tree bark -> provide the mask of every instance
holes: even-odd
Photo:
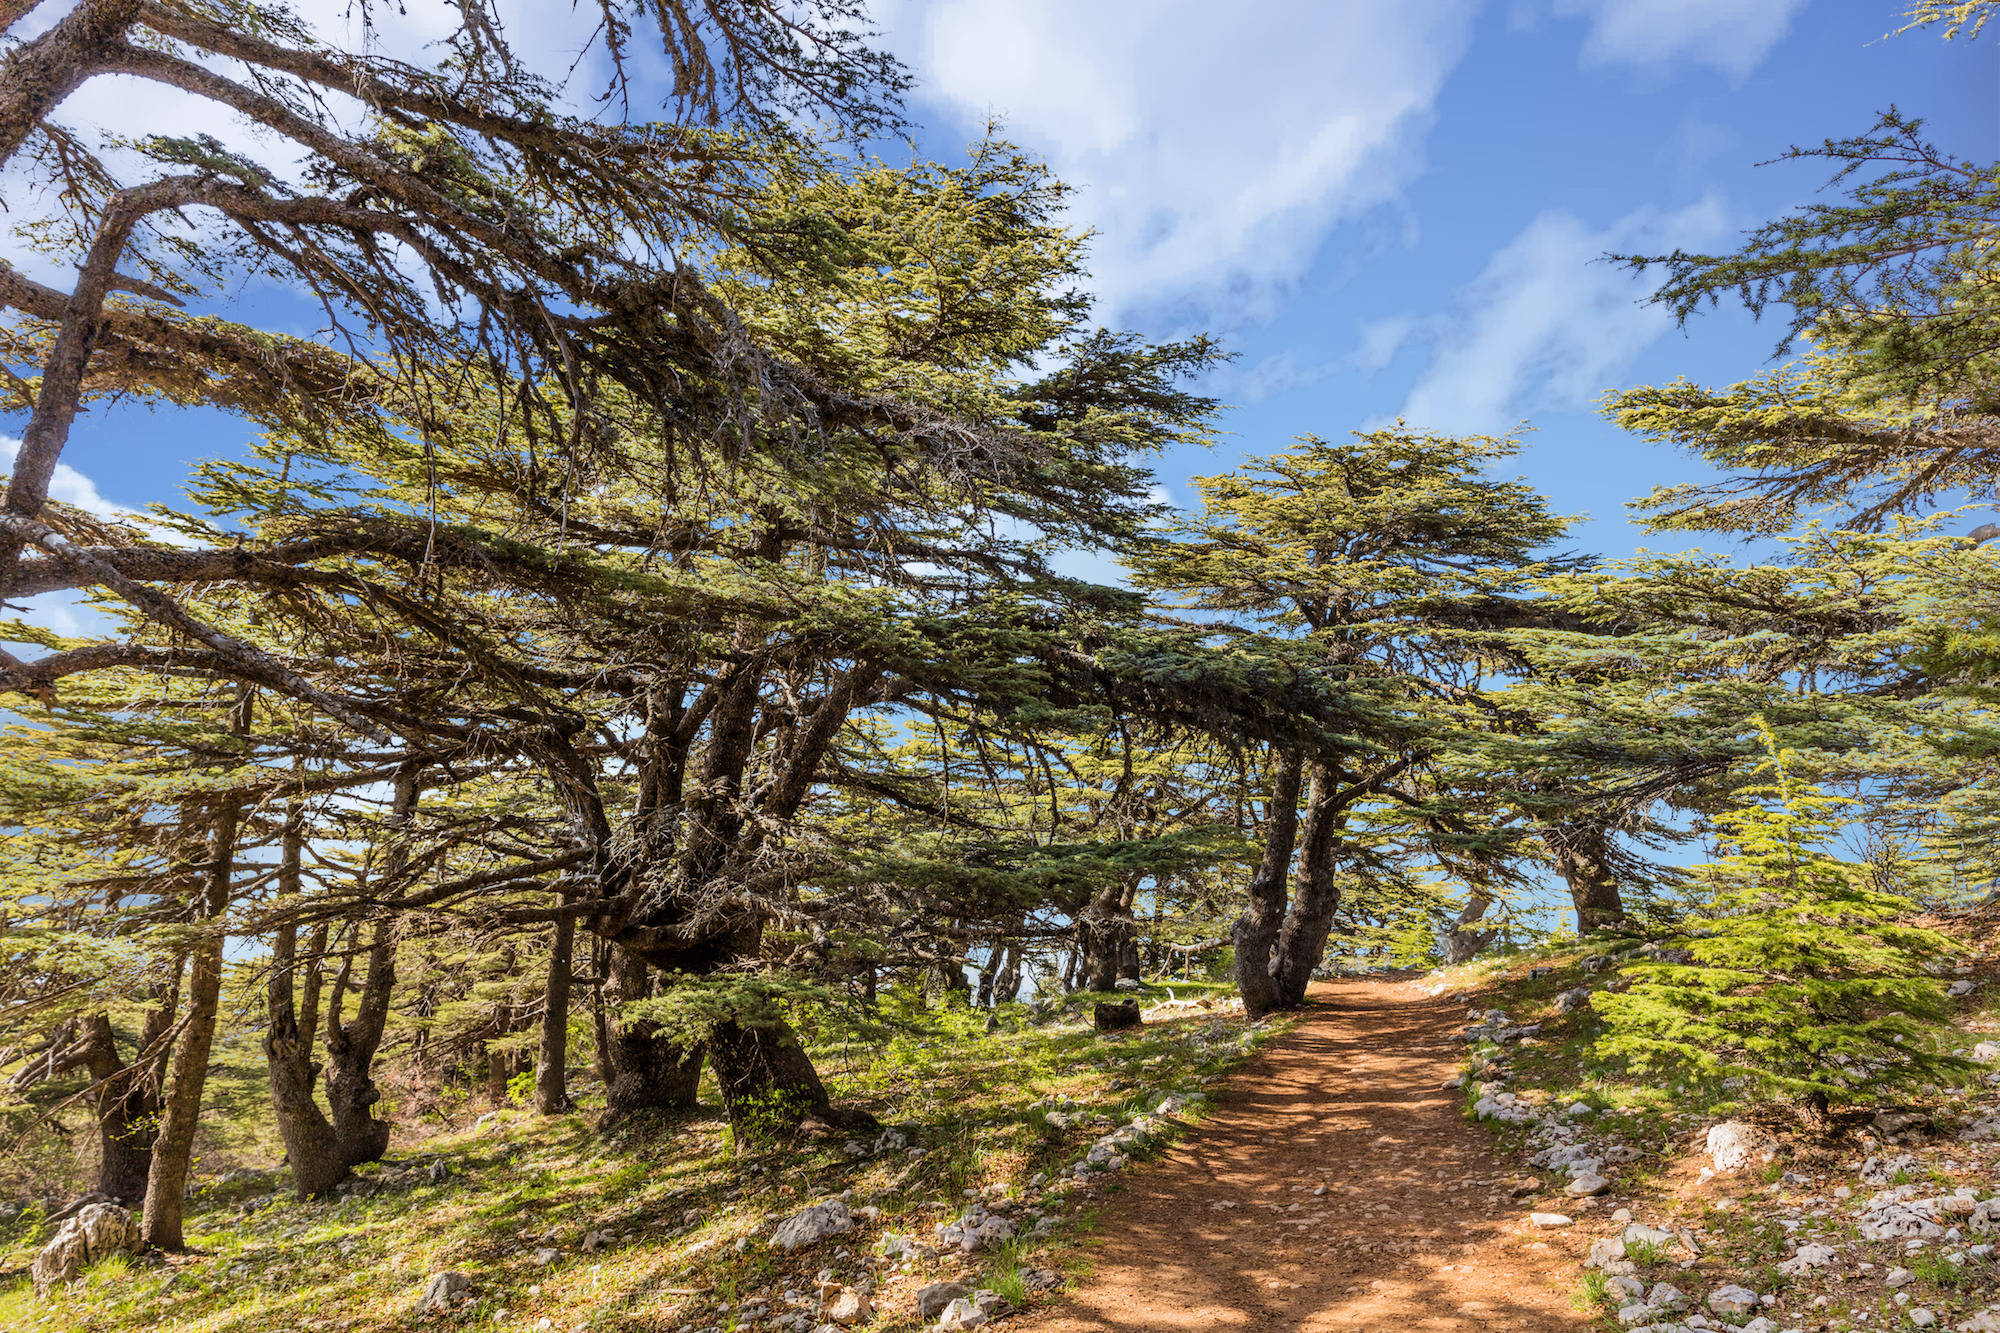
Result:
[[[96,1191],[135,1209],[143,1205],[158,1129],[163,1077],[171,1048],[165,1039],[172,1024],[177,1003],[178,978],[160,989],[157,1004],[147,1010],[137,1037],[137,1048],[129,1064],[120,1057],[108,1014],[99,1012],[84,1019],[83,1045],[78,1054],[96,1086],[95,1105],[101,1151]]]
[[[387,1152],[393,1126],[374,1117],[372,1109],[382,1098],[372,1076],[373,1061],[385,1033],[396,976],[397,923],[393,916],[373,923],[367,959],[367,970],[353,1019],[341,1021],[344,986],[338,985],[328,1007],[325,1036],[327,1101],[339,1155],[347,1167],[380,1160]],[[388,824],[382,880],[394,895],[403,892],[400,880],[408,860],[409,835],[420,787],[420,768],[406,763],[396,773]]]
[[[287,919],[276,929],[267,990],[268,1027],[263,1041],[275,1118],[292,1171],[295,1196],[301,1200],[323,1195],[351,1173],[341,1153],[333,1126],[319,1106],[314,1092],[321,1069],[312,1056],[317,1005],[318,951],[309,949],[305,963],[307,1014],[301,1023],[296,982],[300,969],[296,922]],[[288,807],[282,845],[278,893],[281,902],[296,899],[300,891],[300,870],[304,836],[303,805],[295,799]]]
[[[650,969],[643,959],[628,949],[610,944],[606,1025],[609,1030],[604,1045],[607,1067],[605,1125],[611,1125],[638,1114],[687,1111],[695,1108],[704,1053],[701,1047],[688,1048],[659,1034],[656,1025],[644,1020],[627,1020],[615,1011],[618,1004],[649,997],[652,990]]]
[[[1277,757],[1271,798],[1266,809],[1266,839],[1261,860],[1248,885],[1246,907],[1232,928],[1237,986],[1248,1017],[1254,1022],[1280,1006],[1280,997],[1272,972],[1273,955],[1285,911],[1290,870],[1297,839],[1302,760],[1297,754],[1282,754]]]
[[[225,939],[220,923],[228,905],[240,811],[232,804],[217,813],[212,824],[202,891],[197,901],[198,917],[215,925],[201,936],[192,950],[188,984],[189,1003],[181,1034],[173,1050],[162,1095],[158,1130],[149,1167],[141,1231],[148,1246],[162,1250],[184,1249],[183,1202],[218,1013]]]
[[[1601,825],[1580,823],[1565,826],[1549,839],[1558,872],[1563,876],[1572,896],[1579,936],[1622,923],[1626,918],[1620,887],[1610,865],[1610,831]]]
[[[994,1006],[1015,1002],[1018,998],[1022,980],[1022,949],[1019,940],[1011,940],[1006,943],[1001,967],[995,977],[992,999]]]
[[[711,1031],[707,1045],[727,1113],[741,1143],[817,1122],[833,1129],[873,1132],[881,1127],[875,1118],[861,1109],[834,1107],[806,1052],[791,1029],[780,1019],[753,1025],[730,1022],[719,1024]]]
[[[1338,836],[1345,819],[1345,806],[1338,801],[1338,777],[1321,762],[1312,762],[1305,823],[1300,835],[1300,854],[1296,888],[1281,927],[1271,968],[1279,1007],[1293,1010],[1304,1005],[1314,969],[1318,968],[1342,893],[1336,876]]]
[[[1468,961],[1497,937],[1498,929],[1476,930],[1471,928],[1481,920],[1494,901],[1489,895],[1476,890],[1469,895],[1469,899],[1442,940],[1444,963],[1454,965]]]
[[[562,1114],[572,1109],[573,1103],[567,1091],[566,1073],[575,922],[573,917],[566,914],[555,922],[536,1068],[535,1103],[538,1113],[545,1116]]]

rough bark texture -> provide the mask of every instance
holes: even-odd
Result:
[[[108,1015],[100,1012],[84,1019],[82,1059],[96,1085],[96,1113],[99,1131],[100,1159],[96,1191],[133,1209],[141,1205],[145,1195],[158,1128],[162,1080],[169,1048],[165,1040],[175,1009],[174,988],[169,988],[159,1004],[148,1010],[137,1038],[137,1048],[130,1064],[121,1059]]]
[[[172,1053],[162,1096],[158,1130],[148,1176],[141,1229],[146,1243],[154,1249],[178,1250],[184,1247],[182,1207],[219,1007],[225,938],[219,926],[201,937],[192,950],[188,984],[188,1007],[181,1033]],[[208,859],[198,906],[202,919],[216,922],[227,909],[240,811],[229,805],[215,816],[210,833]]]
[[[704,1052],[698,1047],[690,1049],[659,1034],[654,1023],[622,1020],[615,1011],[617,1005],[651,995],[651,977],[647,964],[631,951],[612,944],[610,951],[606,1032],[601,1048],[606,1059],[606,1124],[613,1124],[637,1114],[686,1111],[695,1108]]]
[[[1022,980],[1022,949],[1019,940],[1010,940],[1005,946],[1003,959],[994,981],[992,999],[994,1005],[1012,1003],[1018,999]]]
[[[781,1021],[750,1026],[731,1022],[717,1025],[706,1043],[729,1118],[741,1141],[801,1127],[867,1131],[879,1129],[879,1123],[864,1110],[834,1107],[808,1056],[792,1030]]]
[[[313,1035],[317,1021],[319,951],[311,948],[302,966],[298,955],[296,922],[286,920],[275,934],[267,993],[268,1025],[263,1044],[270,1081],[275,1120],[286,1148],[297,1199],[320,1196],[349,1175],[350,1169],[340,1150],[333,1127],[316,1100],[315,1087],[321,1068],[313,1061]],[[279,897],[299,894],[304,814],[296,801],[288,810],[281,855]],[[306,980],[301,988],[296,982],[302,969]]]
[[[535,1076],[535,1103],[538,1114],[557,1115],[572,1109],[573,1104],[567,1090],[568,1029],[575,927],[574,917],[565,915],[556,922],[552,942]]]
[[[92,73],[108,49],[137,18],[140,0],[85,0],[48,31],[10,52],[0,67],[0,163],[9,160],[37,124]],[[7,26],[34,6],[10,0],[0,12]]]
[[[1456,964],[1468,961],[1493,941],[1498,935],[1497,928],[1482,930],[1473,929],[1492,904],[1493,899],[1483,893],[1473,892],[1442,941],[1444,960],[1447,964]]]
[[[1115,881],[1098,888],[1080,914],[1077,923],[1078,946],[1081,954],[1082,989],[1093,991],[1112,991],[1118,981],[1128,945],[1133,937],[1132,923],[1124,907],[1129,885]]]
[[[1338,836],[1345,819],[1346,805],[1339,800],[1339,778],[1321,762],[1311,763],[1306,815],[1300,837],[1299,868],[1292,900],[1281,927],[1272,966],[1280,1006],[1292,1010],[1304,1005],[1313,972],[1318,967],[1341,895],[1336,875]]]
[[[325,1037],[327,1101],[340,1156],[348,1167],[381,1159],[387,1152],[392,1125],[373,1116],[373,1108],[382,1097],[372,1077],[373,1061],[385,1032],[396,975],[397,924],[392,917],[373,924],[367,958],[367,970],[353,1019],[340,1020],[344,987],[338,986],[328,1008]],[[408,860],[407,832],[414,815],[420,776],[417,766],[407,763],[396,772],[382,878],[392,894],[401,894],[400,879]]]
[[[1274,774],[1273,791],[1266,813],[1267,835],[1259,865],[1248,886],[1246,907],[1232,929],[1237,987],[1249,1018],[1257,1020],[1280,1006],[1280,998],[1272,973],[1272,960],[1285,910],[1290,869],[1297,838],[1302,762],[1298,755],[1280,755]]]
[[[1610,866],[1609,830],[1597,825],[1569,825],[1549,839],[1558,871],[1564,878],[1571,893],[1579,935],[1622,923],[1626,917],[1618,882]]]

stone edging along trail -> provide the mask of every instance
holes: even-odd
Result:
[[[1462,1060],[1463,999],[1426,995],[1417,982],[1350,980],[1317,985],[1311,1008],[1290,1032],[1229,1078],[1227,1095],[1195,1132],[1154,1163],[1123,1176],[1124,1191],[1105,1204],[1090,1252],[1094,1271],[1060,1304],[1012,1325],[1036,1333],[1178,1333],[1182,1330],[1531,1330],[1580,1330],[1591,1322],[1571,1305],[1578,1270],[1565,1245],[1533,1227],[1506,1184],[1519,1174],[1487,1131],[1467,1120],[1461,1094],[1441,1087]]]

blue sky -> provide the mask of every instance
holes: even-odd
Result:
[[[1643,284],[1595,258],[1605,250],[1727,245],[1734,234],[1811,195],[1823,177],[1814,165],[1754,166],[1793,143],[1861,132],[1890,103],[1927,118],[1946,148],[2000,159],[2000,46],[1913,34],[1886,41],[1900,6],[1851,0],[1249,0],[1230,6],[1179,0],[877,0],[885,38],[919,80],[911,108],[924,155],[953,158],[992,115],[1075,187],[1074,221],[1095,229],[1095,278],[1105,320],[1160,337],[1210,330],[1239,358],[1208,387],[1231,404],[1221,447],[1160,459],[1159,475],[1177,502],[1192,498],[1186,480],[1310,431],[1331,436],[1403,413],[1413,424],[1466,432],[1534,425],[1519,467],[1562,511],[1591,515],[1576,544],[1616,556],[1644,541],[1623,505],[1655,484],[1696,474],[1691,460],[1620,435],[1592,410],[1605,390],[1684,374],[1713,383],[1743,377],[1767,362],[1779,331],[1725,311],[1681,331],[1641,303]],[[113,409],[80,421],[58,494],[131,506],[174,498],[194,458],[239,451],[244,428],[221,414]],[[193,129],[115,81],[99,81],[71,100],[74,120]],[[228,302],[306,332],[314,313],[277,293],[249,288]],[[524,6],[522,29],[571,29],[568,7]],[[0,417],[0,434],[19,434],[20,419]]]
[[[1460,432],[1535,427],[1518,467],[1565,512],[1589,514],[1577,544],[1611,555],[1680,544],[1644,535],[1628,521],[1625,502],[1662,482],[1700,474],[1692,460],[1622,435],[1593,411],[1605,390],[1686,375],[1709,383],[1736,380],[1767,364],[1781,330],[1726,310],[1681,330],[1641,301],[1643,282],[1595,258],[1605,251],[1728,246],[1737,233],[1812,195],[1825,176],[1812,164],[1757,166],[1794,144],[1863,132],[1888,104],[1926,118],[1944,147],[1989,161],[2000,157],[2000,46],[1914,33],[1886,41],[1902,6],[1853,0],[1543,0],[1200,4],[1178,0],[913,0],[881,10],[892,46],[917,73],[925,149],[944,157],[993,115],[1078,189],[1077,219],[1097,229],[1095,261],[1106,317],[1155,336],[1212,330],[1239,358],[1211,387],[1231,405],[1222,447],[1161,460],[1161,479],[1182,503],[1193,497],[1185,481],[1308,432],[1331,436],[1403,413],[1413,424]]]

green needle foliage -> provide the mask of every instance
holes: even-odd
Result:
[[[1926,1021],[1940,1018],[1948,1005],[1942,986],[1925,973],[1925,965],[1949,956],[1954,942],[1938,931],[1907,924],[1917,905],[1882,885],[1874,868],[1841,861],[1824,849],[1840,828],[1843,799],[1820,792],[1791,772],[1793,758],[1760,723],[1768,758],[1758,771],[1770,779],[1740,791],[1749,803],[1716,818],[1728,856],[1703,870],[1714,894],[1681,946],[1688,961],[1657,961],[1629,967],[1634,983],[1626,994],[1602,993],[1594,1003],[1608,1025],[1598,1053],[1626,1059],[1639,1072],[1668,1072],[1711,1081],[1742,1079],[1755,1093],[1792,1100],[1808,1122],[1824,1121],[1828,1108],[1955,1077],[1965,1064],[1940,1050]]]

